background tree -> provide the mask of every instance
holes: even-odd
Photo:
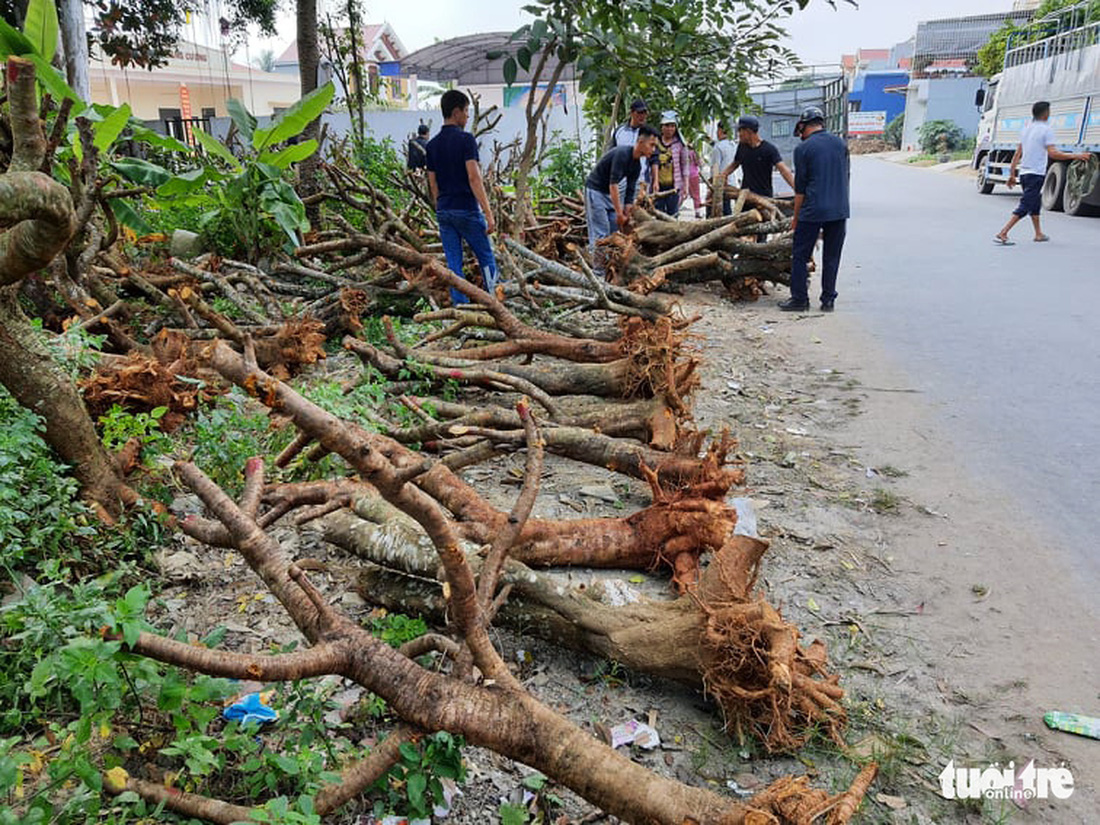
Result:
[[[884,130],[883,139],[897,150],[901,148],[904,129],[904,113],[901,113],[889,122]]]
[[[262,71],[269,72],[274,71],[275,63],[275,56],[273,50],[269,49],[261,50],[259,55],[253,59],[253,64]]]
[[[1002,71],[1005,56],[1010,39],[1013,47],[1047,37],[1052,33],[1052,24],[1042,19],[1055,12],[1075,6],[1083,6],[1076,14],[1076,20],[1100,20],[1100,0],[1094,0],[1086,5],[1081,4],[1081,0],[1045,0],[1036,10],[1031,22],[1021,27],[1011,20],[1006,20],[1002,27],[992,34],[989,39],[977,52],[977,59],[974,69],[981,76],[990,77]]]
[[[529,173],[538,155],[538,128],[566,66],[572,64],[581,89],[586,95],[586,112],[595,126],[609,136],[627,99],[643,95],[652,111],[676,109],[682,131],[689,140],[708,122],[731,114],[748,102],[748,80],[799,63],[796,54],[780,44],[785,31],[779,23],[810,0],[626,0],[591,2],[584,0],[541,0],[523,8],[536,19],[514,31],[510,41],[519,44],[509,52],[490,53],[489,58],[506,56],[502,68],[506,82],[514,83],[520,67],[531,74],[526,110],[527,128],[516,178],[515,225],[521,232],[532,209],[527,198]]]

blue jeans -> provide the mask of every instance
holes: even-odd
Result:
[[[440,235],[448,267],[455,274],[463,277],[463,240],[471,248],[479,264],[485,283],[485,290],[491,294],[494,292],[498,278],[498,272],[490,239],[487,232],[487,224],[480,210],[437,210],[437,217]],[[453,304],[468,303],[470,298],[452,287],[450,293]]]
[[[842,250],[846,234],[846,221],[816,222],[800,220],[795,229],[793,239],[790,291],[791,299],[798,303],[808,303],[808,262],[819,234],[823,233],[822,281],[820,300],[826,302],[835,300],[837,293],[835,288]]]
[[[618,229],[615,210],[609,195],[585,186],[585,210],[590,252],[593,260],[593,269],[595,273],[604,276],[605,272],[604,260],[605,256],[602,251],[597,249],[597,241],[610,236]]]

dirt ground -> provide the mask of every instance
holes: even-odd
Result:
[[[1024,595],[1028,578],[1017,575],[1033,542],[1013,524],[1011,506],[1001,493],[968,478],[954,465],[949,444],[938,441],[935,418],[892,366],[871,356],[873,345],[842,312],[791,317],[774,309],[774,298],[734,306],[715,289],[700,286],[682,297],[684,308],[703,317],[693,328],[704,356],[703,385],[694,398],[698,425],[736,434],[747,473],[747,486],[730,494],[750,498],[761,535],[772,542],[762,566],[761,587],[808,641],[823,638],[847,695],[850,746],[857,755],[875,754],[882,768],[858,819],[869,823],[1018,822],[1095,822],[1097,769],[1089,757],[1096,743],[1044,729],[1040,716],[1057,695],[1085,706],[1096,697],[1096,682],[1073,672],[1072,663],[1050,665],[1040,639],[1020,638],[1013,628],[1038,607],[1040,628],[1057,626],[1074,605],[1031,605]],[[815,785],[839,789],[855,776],[855,764],[829,742],[816,743],[789,758],[769,758],[751,741],[738,742],[725,733],[715,707],[701,695],[625,671],[620,667],[501,631],[498,638],[507,658],[533,693],[591,731],[632,719],[653,720],[662,744],[651,751],[634,748],[632,758],[679,780],[745,796],[781,775],[809,773]],[[174,587],[163,596],[158,625],[200,634],[220,623],[229,627],[228,646],[257,650],[298,637],[238,558],[182,540],[203,571],[202,584]],[[1033,759],[1038,767],[1069,766],[1077,787],[1070,800],[958,802],[941,798],[937,776],[947,763],[977,767]],[[645,485],[596,469],[550,458],[535,513],[540,516],[621,515],[649,503]],[[497,822],[501,800],[522,797],[521,779],[530,771],[480,749],[466,750],[469,776],[444,822],[459,825]],[[315,557],[324,565],[312,578],[354,616],[366,616],[371,608],[348,588],[357,562],[319,541],[314,533],[281,528],[278,535],[298,557]],[[518,487],[500,482],[523,458],[515,454],[464,473],[497,504],[509,505]],[[554,814],[549,822],[611,821],[565,790],[550,786],[541,793]],[[653,598],[667,597],[665,582],[618,574]],[[367,824],[364,811],[349,808],[337,821]],[[561,575],[575,582],[598,575],[582,570]],[[340,371],[349,365],[334,358],[321,368]]]

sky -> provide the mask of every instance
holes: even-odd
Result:
[[[811,0],[807,9],[796,13],[788,22],[789,44],[807,64],[836,64],[842,53],[852,53],[858,48],[887,48],[913,35],[918,21],[1011,10],[1012,0],[860,0],[858,10],[843,0],[837,0],[837,10],[832,9],[825,0]],[[367,22],[388,21],[406,48],[411,52],[438,40],[476,32],[513,30],[530,18],[520,8],[532,0],[406,0],[399,2],[380,0],[365,0]],[[294,23],[291,14],[280,17],[280,37],[270,41],[252,38],[248,54],[254,58],[262,48],[271,48],[278,55],[294,37]]]

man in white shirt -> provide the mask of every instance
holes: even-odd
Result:
[[[637,143],[640,128],[646,123],[648,112],[647,104],[641,99],[635,99],[631,104],[629,121],[619,126],[614,132],[608,149],[624,146],[633,146]],[[639,198],[648,191],[649,170],[648,165],[649,157],[641,157],[641,173],[636,193]],[[619,182],[620,194],[625,194],[625,180]]]
[[[1016,184],[1018,167],[1023,193],[1019,204],[1013,212],[1008,222],[994,238],[994,243],[1004,246],[1013,245],[1007,236],[1011,229],[1026,216],[1030,216],[1033,224],[1036,242],[1046,242],[1050,238],[1042,232],[1040,222],[1041,194],[1049,160],[1059,161],[1090,160],[1090,153],[1065,153],[1056,148],[1054,133],[1048,122],[1051,107],[1049,102],[1039,101],[1032,106],[1033,119],[1022,131],[1020,140],[1011,162],[1009,179],[1007,184],[1011,189]]]
[[[724,197],[726,178],[723,172],[734,163],[737,147],[729,138],[728,131],[724,122],[719,122],[717,126],[717,137],[712,150],[710,176],[712,192],[712,203],[716,209],[718,200],[722,199],[722,215],[729,215],[731,211],[730,199]]]

